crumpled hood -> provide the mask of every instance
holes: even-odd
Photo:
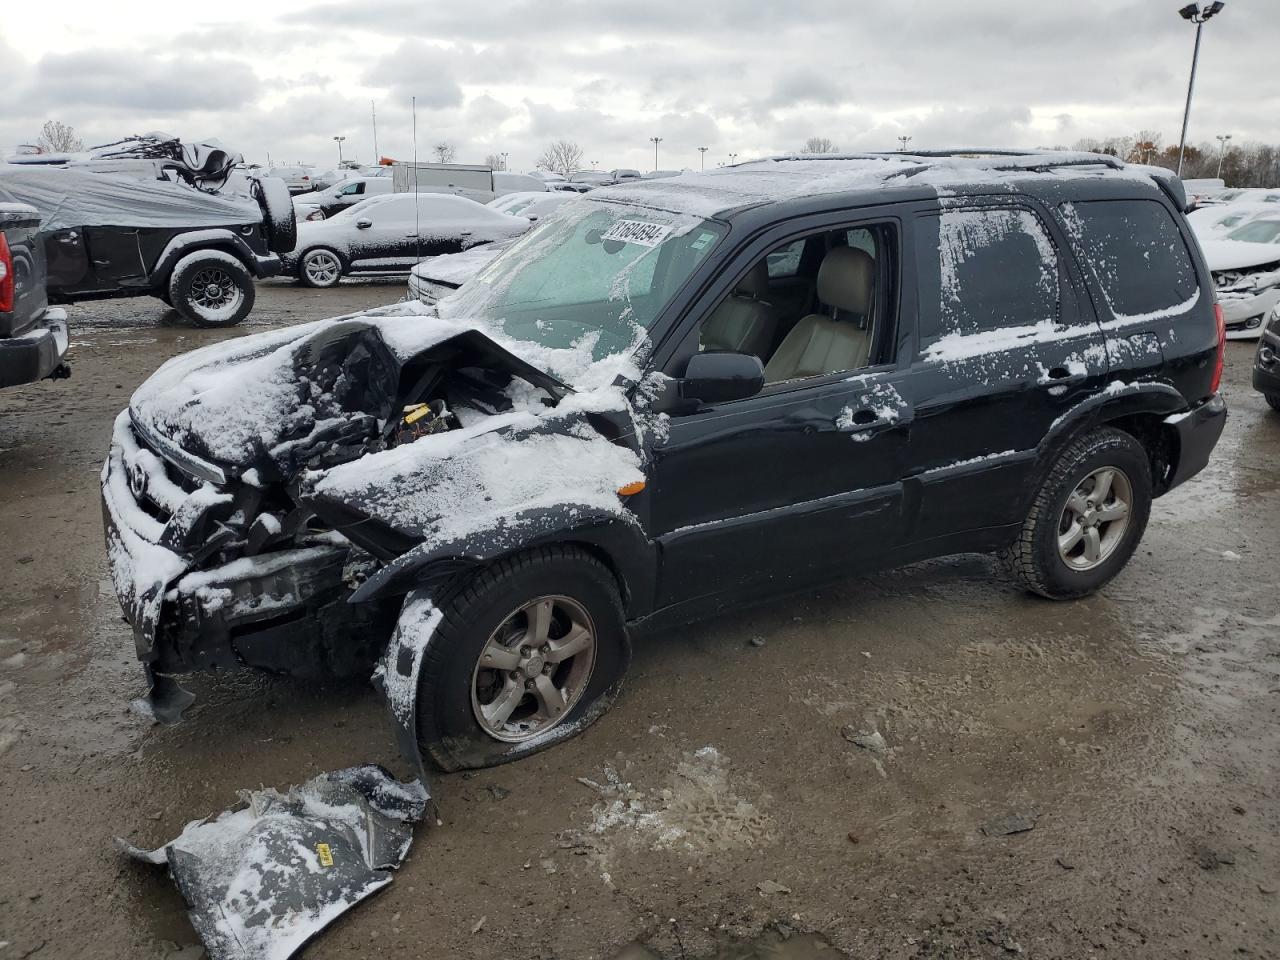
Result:
[[[1210,271],[1236,270],[1280,262],[1280,244],[1258,243],[1230,240],[1211,240],[1200,243]]]
[[[371,419],[384,422],[392,415],[404,366],[436,347],[459,361],[516,374],[559,398],[567,389],[550,375],[534,367],[491,339],[474,324],[439,319],[422,304],[408,303],[347,317],[307,324],[212,345],[171,359],[137,389],[130,401],[131,419],[143,435],[238,473],[254,468],[277,474],[286,473],[287,455],[316,433]]]

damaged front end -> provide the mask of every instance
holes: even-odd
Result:
[[[332,321],[235,341],[175,358],[139,389],[117,420],[101,480],[106,539],[113,582],[152,685],[149,707],[158,720],[175,720],[189,700],[171,676],[208,668],[244,665],[303,676],[367,674],[391,634],[399,604],[390,600],[347,603],[353,592],[374,572],[421,542],[421,536],[333,503],[320,515],[303,488],[332,467],[482,421],[511,409],[513,393],[552,406],[567,394],[564,385],[516,357],[478,331],[412,312],[409,316]]]
[[[1227,335],[1242,338],[1253,338],[1259,335],[1268,315],[1280,301],[1280,257],[1276,261],[1252,266],[1212,271],[1217,297],[1223,311]]]

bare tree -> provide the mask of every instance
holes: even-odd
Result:
[[[801,152],[808,154],[829,154],[838,152],[839,149],[836,143],[829,138],[815,136],[807,139]]]
[[[47,153],[65,153],[78,152],[84,150],[84,143],[76,134],[73,127],[59,121],[49,120],[43,124],[37,143],[41,150]]]
[[[453,162],[457,154],[456,146],[448,141],[442,141],[433,146],[432,150],[438,163],[449,163]]]
[[[498,171],[505,170],[504,160],[500,154],[488,154],[484,160],[484,164],[488,166],[493,170]]]
[[[547,146],[537,160],[537,167],[567,177],[579,169],[583,155],[583,149],[573,141],[559,140]]]

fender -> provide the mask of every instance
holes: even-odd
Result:
[[[652,610],[656,585],[657,546],[646,537],[638,521],[627,514],[622,515],[592,507],[564,503],[553,507],[522,512],[494,527],[446,540],[429,540],[409,550],[371,576],[350,595],[350,604],[383,599],[436,583],[459,572],[529,548],[554,543],[577,542],[599,551],[619,579],[624,611],[629,621]]]
[[[174,237],[165,247],[150,272],[153,281],[159,277],[168,277],[173,268],[182,257],[201,248],[216,247],[235,254],[257,278],[274,276],[281,271],[280,259],[273,254],[261,255],[254,251],[245,239],[231,228],[210,228],[187,232]]]

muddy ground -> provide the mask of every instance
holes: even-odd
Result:
[[[442,825],[423,832],[393,886],[342,919],[310,947],[307,957],[613,957],[637,942],[665,957],[834,956],[899,958],[1280,957],[1280,421],[1247,386],[1252,344],[1229,344],[1226,387],[1232,418],[1209,470],[1156,505],[1144,545],[1127,570],[1096,598],[1058,605],[1025,596],[1002,579],[988,558],[966,557],[895,570],[644,641],[620,703],[585,735],[538,756],[490,772],[437,778]],[[231,332],[194,331],[150,299],[73,308],[73,379],[0,392],[0,900],[0,958],[158,958],[195,940],[176,892],[161,871],[125,863],[110,846],[115,834],[150,847],[176,836],[186,821],[228,808],[238,788],[297,783],[322,771],[373,760],[406,777],[375,692],[364,682],[320,687],[247,673],[197,678],[198,704],[179,727],[153,727],[126,709],[144,686],[104,565],[96,479],[113,419],[135,386],[169,355],[227,337],[397,300],[404,286],[386,283],[310,292],[264,284],[252,322]],[[982,825],[1016,812],[1035,828],[1010,837],[985,836]],[[884,753],[857,747],[844,732],[880,731]],[[764,934],[754,947],[725,947]]]

